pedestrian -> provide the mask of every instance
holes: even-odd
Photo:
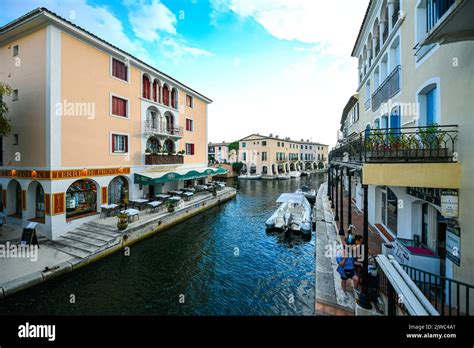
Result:
[[[349,255],[348,248],[343,247],[340,252],[336,258],[338,265],[337,270],[341,277],[341,286],[346,293],[347,281],[348,279],[352,279],[354,288],[357,289],[359,285],[359,277],[356,275],[355,270],[354,260],[352,256],[353,255]],[[349,249],[351,254],[352,250],[353,249]]]
[[[352,254],[354,258],[355,273],[356,273],[360,280],[362,274],[364,257],[363,249],[364,247],[362,243],[363,243],[363,236],[359,235],[356,235],[354,240],[354,244]],[[359,285],[360,287],[360,283],[359,281]]]

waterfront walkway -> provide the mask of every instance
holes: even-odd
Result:
[[[235,197],[237,191],[233,188],[227,187],[219,191],[215,197],[210,193],[204,193],[199,195],[187,202],[182,202],[173,213],[169,213],[164,207],[155,213],[140,212],[140,218],[130,223],[126,231],[117,231],[117,217],[111,217],[103,219],[99,219],[84,223],[54,240],[41,240],[37,259],[4,257],[0,263],[0,298],[14,293],[76,269],[96,261],[101,258],[124,248],[159,231],[166,229],[201,212]],[[19,244],[19,238],[14,238],[15,244]]]
[[[351,282],[348,282],[347,292],[344,292],[341,286],[340,276],[337,271],[337,263],[335,257],[328,251],[341,244],[337,229],[327,196],[327,183],[323,183],[320,187],[317,195],[315,207],[316,227],[316,292],[315,311],[316,315],[354,315],[355,303],[354,295]]]

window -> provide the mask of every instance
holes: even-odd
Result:
[[[13,56],[18,56],[19,54],[19,45],[15,45],[14,47],[13,45]]]
[[[186,155],[194,155],[194,144],[190,143],[186,143]]]
[[[120,98],[115,96],[112,96],[112,115],[126,117],[128,117],[127,107],[128,101],[125,99]]]
[[[145,75],[143,75],[142,82],[142,94],[143,98],[148,99],[150,99],[150,82],[149,78]]]
[[[192,96],[186,95],[186,106],[192,108],[193,108],[193,98]]]
[[[266,141],[262,141],[262,146],[267,146],[267,142]]]
[[[245,148],[246,147],[246,143],[244,141],[242,144],[242,148]]]
[[[193,130],[193,120],[191,119],[186,119],[186,131],[188,131],[192,132]]]
[[[14,89],[16,90],[13,90],[12,96],[12,100],[14,101],[18,100],[18,96],[19,94],[18,89]]]
[[[277,147],[280,147],[280,142],[277,142]]]
[[[112,60],[112,75],[117,78],[126,81],[128,81],[128,68],[125,63],[122,62],[114,58]]]
[[[18,134],[14,134],[13,137],[13,145],[19,145],[19,136]]]
[[[245,161],[246,161],[246,153],[244,153],[246,152],[242,153],[242,160]]]
[[[262,161],[267,161],[267,152],[262,152]]]
[[[127,135],[113,134],[112,135],[112,153],[128,153],[128,137]]]

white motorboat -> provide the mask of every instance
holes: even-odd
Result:
[[[278,180],[286,180],[290,179],[290,175],[288,174],[278,174],[277,177]]]
[[[249,180],[257,180],[261,179],[262,175],[258,174],[243,174],[239,176],[238,175],[238,179]]]
[[[301,173],[298,171],[293,171],[289,173],[290,177],[293,178],[297,178],[301,176]]]
[[[273,180],[277,179],[277,176],[275,175],[262,175],[262,180]]]
[[[315,190],[310,188],[306,186],[303,187],[295,191],[296,194],[300,194],[304,195],[307,200],[312,204],[314,204],[316,199],[316,194],[317,194]]]
[[[284,193],[278,198],[277,203],[281,203],[279,207],[266,222],[266,227],[269,229],[277,229],[279,230],[301,232],[305,236],[311,235],[311,207],[307,199],[302,194],[288,193]]]

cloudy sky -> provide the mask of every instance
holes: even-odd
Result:
[[[297,139],[303,138],[334,145],[341,113],[346,101],[356,90],[357,74],[356,61],[350,54],[369,0],[132,0],[110,1],[94,0],[2,0],[0,15],[0,26],[37,7],[44,6],[142,59],[214,100],[209,109],[209,141],[232,141],[253,133],[281,135]]]

